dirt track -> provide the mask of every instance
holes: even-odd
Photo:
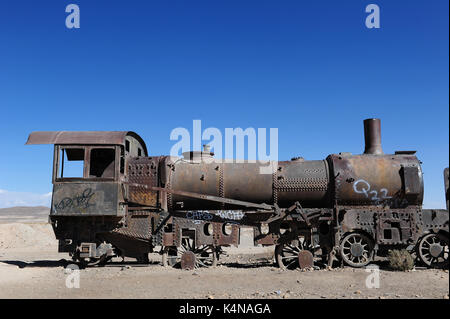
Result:
[[[199,269],[195,271],[186,271],[165,268],[159,265],[160,255],[151,254],[151,265],[138,265],[131,259],[122,264],[121,259],[115,259],[109,266],[84,269],[80,271],[80,288],[66,288],[65,262],[61,259],[69,259],[68,254],[58,254],[56,241],[48,224],[16,224],[0,224],[0,298],[217,298],[372,298],[376,299],[399,298],[448,298],[449,290],[449,275],[447,270],[419,270],[408,272],[396,272],[380,270],[380,288],[367,288],[365,282],[369,273],[363,269],[339,268],[331,270],[299,271],[281,271],[272,264],[272,249],[264,249],[256,247],[247,247],[229,250],[229,256],[222,259],[219,267],[212,269]]]

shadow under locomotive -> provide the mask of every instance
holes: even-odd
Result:
[[[275,245],[275,259],[279,267],[288,269],[312,267],[314,263],[331,266],[339,262],[354,267],[364,267],[377,256],[385,256],[390,249],[407,249],[416,256],[417,261],[429,267],[448,267],[448,242],[449,238],[448,211],[448,167],[444,171],[447,210],[422,208],[424,186],[421,165],[414,151],[397,151],[393,154],[384,154],[381,147],[380,120],[366,119],[364,125],[366,147],[363,154],[355,155],[348,153],[331,154],[326,159],[308,161],[298,157],[290,161],[272,162],[273,174],[260,174],[261,163],[245,161],[240,162],[218,161],[210,151],[194,151],[183,154],[183,158],[164,156],[149,157],[144,141],[134,132],[32,132],[26,144],[54,144],[52,207],[49,218],[59,243],[59,252],[68,252],[74,260],[83,265],[105,264],[115,256],[136,258],[139,263],[148,263],[148,253],[158,252],[164,265],[187,269],[216,266],[224,246],[238,245],[241,226],[254,227],[254,245]]]

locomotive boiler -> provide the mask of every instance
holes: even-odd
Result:
[[[59,252],[69,252],[77,262],[88,264],[104,263],[114,256],[134,257],[145,263],[149,254],[158,246],[164,265],[188,268],[216,265],[223,246],[239,244],[239,230],[244,226],[253,228],[255,245],[275,245],[275,260],[280,268],[310,267],[316,262],[331,266],[335,260],[354,267],[363,267],[372,261],[375,256],[384,256],[389,249],[407,248],[421,263],[431,267],[448,266],[448,209],[422,209],[424,184],[420,162],[413,151],[397,151],[393,154],[384,154],[381,144],[380,119],[366,119],[364,123],[365,149],[362,154],[355,155],[345,152],[329,155],[325,160],[307,160],[297,158],[287,161],[265,163],[216,159],[209,150],[185,152],[182,157],[148,156],[145,142],[134,132],[35,132],[30,135],[27,144],[55,144],[53,172],[54,189],[49,219],[59,242]],[[67,167],[78,161],[78,176],[71,176]],[[263,166],[272,168],[270,174],[260,173]],[[445,172],[447,197],[448,193],[448,168]]]

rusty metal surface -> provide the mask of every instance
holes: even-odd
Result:
[[[448,210],[440,209],[424,209],[419,212],[416,217],[417,223],[418,232],[422,234],[428,231],[438,232],[439,230],[443,230],[449,233],[449,214]]]
[[[214,241],[213,234],[207,234],[205,231],[205,227],[207,227],[209,223],[208,222],[188,219],[176,217],[174,217],[172,222],[173,224],[173,233],[165,239],[167,243],[172,242],[172,245],[179,247],[181,244],[181,239],[183,230],[193,230],[195,235],[193,239],[195,240],[195,244],[197,247],[203,245],[213,245]]]
[[[239,242],[239,226],[231,224],[230,224],[213,223],[213,227],[214,231],[213,233],[214,243],[215,246],[228,245],[232,245],[237,246]],[[231,227],[231,232],[229,235],[225,234],[225,227]]]
[[[175,246],[179,247],[181,244],[181,239],[183,230],[192,230],[195,234],[195,246],[208,245],[218,246],[225,245],[238,245],[239,241],[239,226],[231,224],[196,220],[177,217],[174,217],[172,221],[172,232],[166,232],[163,237],[164,243],[168,246]],[[226,224],[231,233],[226,234],[224,230]],[[212,232],[208,231],[212,228]]]
[[[298,260],[300,269],[308,269],[313,267],[313,255],[310,251],[306,250],[301,250],[298,254]]]
[[[280,207],[288,207],[297,201],[301,202],[303,207],[329,207],[329,170],[327,161],[322,160],[312,161],[303,161],[296,160],[292,161],[278,162],[278,169],[276,173],[276,181],[274,185],[274,192],[276,192],[277,201]]]
[[[196,259],[194,252],[190,251],[187,251],[183,253],[181,257],[181,269],[186,270],[194,270],[195,266],[195,257]]]
[[[389,211],[376,214],[377,220],[377,243],[382,244],[389,245],[412,244],[417,238],[415,223],[415,216],[416,211],[410,210],[399,210],[395,211]]]
[[[238,200],[227,198],[218,197],[218,196],[207,195],[200,193],[189,192],[187,191],[176,190],[165,188],[148,186],[144,184],[141,185],[131,184],[129,185],[138,187],[140,186],[149,190],[159,191],[165,193],[169,193],[185,197],[192,199],[193,198],[202,200],[215,202],[224,203],[236,206],[243,206],[249,208],[257,208],[261,209],[272,210],[273,208],[272,206],[262,203],[263,204],[254,203]],[[184,205],[181,205],[181,208],[184,208]]]
[[[152,216],[147,213],[141,213],[130,213],[126,215],[125,221],[125,225],[119,228],[114,230],[115,233],[118,233],[129,237],[142,239],[146,240],[150,240],[152,237]]]
[[[193,161],[180,160],[171,166],[170,173],[165,175],[170,176],[170,188],[174,190],[171,194],[171,208],[176,209],[234,209],[234,202],[217,201],[221,204],[209,203],[199,203],[195,198],[182,195],[181,191],[187,191],[217,197],[227,198],[237,201],[260,203],[278,203],[285,208],[296,201],[302,201],[302,205],[306,207],[316,207],[320,205],[324,205],[328,198],[329,186],[328,165],[327,161],[291,161],[279,162],[277,172],[273,174],[259,174],[260,165],[252,162],[234,163],[197,162]]]
[[[381,142],[381,123],[379,119],[375,119],[365,119],[363,123],[364,123],[364,127],[365,147],[364,154],[369,154],[382,155],[383,153]]]
[[[355,205],[386,206],[394,208],[421,205],[423,197],[423,179],[419,161],[416,156],[410,155],[365,155],[345,156],[333,154],[327,158],[331,164],[332,172],[335,177],[334,182],[334,199],[341,205]],[[416,176],[414,176],[415,187],[416,193],[410,194],[406,194],[405,185],[408,185],[408,179],[412,176],[406,176],[406,182],[403,172],[403,167],[416,167]]]
[[[163,240],[162,242],[163,246],[175,246],[175,242],[174,238],[175,234],[173,233],[164,233],[163,236]]]
[[[185,191],[217,197],[228,198],[239,201],[258,203],[270,203],[272,200],[272,179],[270,174],[259,174],[260,165],[256,163],[245,162],[243,163],[217,163],[210,161],[192,161],[181,159],[174,163],[171,169],[169,182],[171,189],[178,191]],[[171,206],[175,209],[232,209],[236,207],[232,203],[216,202],[203,202],[200,207],[197,199],[173,193],[171,196]]]
[[[158,207],[158,191],[149,190],[147,187],[151,187],[158,186],[158,177],[159,157],[140,157],[138,158],[133,158],[129,159],[128,164],[129,192],[128,190],[129,202],[145,206],[149,206]]]
[[[118,209],[119,205],[119,184],[111,182],[76,182],[72,183],[58,183],[54,185],[50,215],[55,216],[80,216],[78,217],[97,215],[124,215],[124,211]]]
[[[255,245],[259,245],[268,246],[277,244],[280,237],[280,235],[276,233],[271,233],[264,235],[259,232],[258,228],[256,228],[256,230],[254,232],[255,236],[254,237],[254,243]]]

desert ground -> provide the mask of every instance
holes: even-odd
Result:
[[[159,254],[150,254],[150,265],[139,265],[132,259],[113,259],[111,263],[104,267],[95,267],[79,270],[79,289],[71,276],[65,268],[71,262],[68,254],[57,253],[57,244],[50,226],[47,222],[49,208],[41,207],[16,208],[0,209],[0,298],[187,298],[213,299],[305,298],[376,299],[409,298],[420,299],[424,298],[449,299],[449,271],[418,268],[405,272],[390,271],[380,263],[379,280],[379,288],[370,288],[366,287],[366,279],[374,273],[364,269],[340,268],[305,271],[297,270],[282,271],[275,266],[273,259],[273,247],[253,247],[249,230],[242,232],[240,248],[227,248],[227,256],[221,257],[219,267],[189,271],[161,267]]]

